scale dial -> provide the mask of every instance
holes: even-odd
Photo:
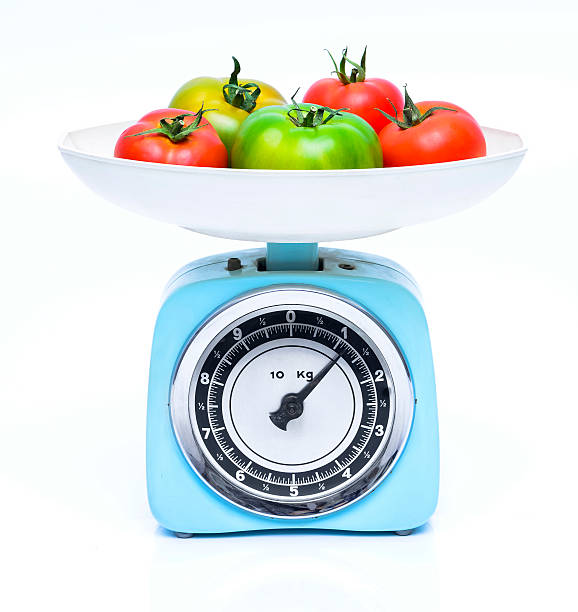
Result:
[[[171,418],[178,441],[192,468],[218,493],[240,507],[269,516],[295,518],[320,515],[350,504],[373,489],[390,472],[406,441],[413,417],[414,393],[408,370],[400,351],[385,329],[363,310],[337,295],[315,288],[287,286],[248,294],[229,304],[212,316],[191,339],[178,362],[171,393]]]

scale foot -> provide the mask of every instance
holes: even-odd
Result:
[[[407,536],[413,533],[413,529],[410,529],[406,530],[401,530],[395,531],[395,534],[399,536]]]
[[[178,538],[182,539],[186,539],[194,537],[195,534],[193,533],[179,532],[174,532],[174,535]]]

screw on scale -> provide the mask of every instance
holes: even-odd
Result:
[[[227,262],[227,266],[226,267],[227,271],[231,272],[236,271],[242,269],[242,264],[240,259],[236,257],[230,257]]]

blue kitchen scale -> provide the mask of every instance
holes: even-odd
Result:
[[[205,234],[265,242],[267,247],[215,255],[190,263],[175,274],[167,285],[154,332],[149,381],[147,433],[147,480],[150,508],[160,524],[183,538],[194,534],[300,528],[408,533],[427,522],[437,506],[439,478],[439,444],[434,372],[428,329],[417,285],[408,272],[388,259],[353,251],[318,247],[318,242],[370,236],[456,212],[490,195],[512,176],[526,152],[518,135],[484,127],[488,157],[426,166],[361,170],[282,171],[191,168],[113,158],[114,141],[128,123],[70,132],[59,147],[70,168],[94,191],[125,208]]]

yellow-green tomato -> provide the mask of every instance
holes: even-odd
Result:
[[[258,81],[252,81],[242,84],[237,81],[240,70],[239,62],[233,56],[234,64],[234,70],[229,78],[198,77],[187,82],[177,91],[170,103],[170,107],[194,111],[198,110],[201,105],[206,109],[216,109],[206,115],[206,119],[215,129],[228,150],[230,150],[236,135],[243,121],[255,110],[272,105],[285,104],[285,100],[277,90],[268,84]]]
[[[242,124],[231,152],[231,167],[236,168],[265,169],[305,169],[310,170],[333,169],[382,168],[382,153],[378,137],[373,128],[362,117],[346,112],[304,103],[294,105],[272,106],[256,111]]]

